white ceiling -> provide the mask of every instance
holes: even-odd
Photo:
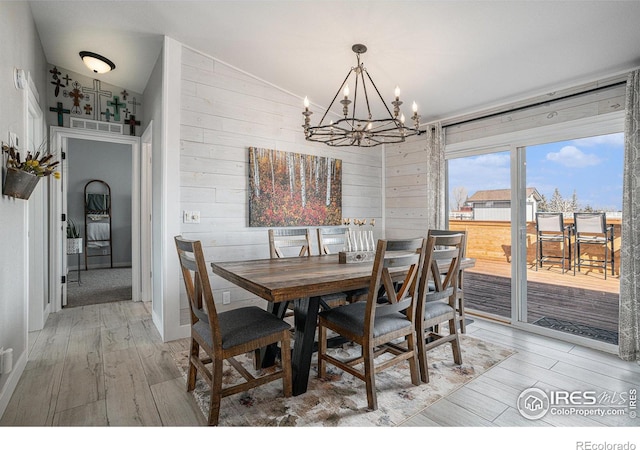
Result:
[[[400,85],[405,106],[416,100],[424,121],[448,118],[613,75],[640,67],[640,1],[634,1],[401,1],[306,1],[248,0],[210,1],[40,1],[30,2],[36,24],[48,62],[81,73],[87,73],[78,55],[81,50],[97,52],[111,59],[117,70],[99,77],[105,81],[138,92],[143,92],[162,45],[162,35],[166,35],[301,97],[308,95],[312,103],[326,107],[356,59],[350,47],[357,42],[369,48],[362,60],[386,100],[390,102],[395,85]]]

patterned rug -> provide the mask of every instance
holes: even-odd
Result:
[[[403,363],[376,374],[376,386],[379,409],[368,412],[364,382],[330,365],[327,366],[327,379],[317,379],[317,360],[313,358],[307,393],[289,398],[283,398],[281,380],[264,385],[243,393],[236,394],[222,399],[219,426],[252,426],[256,427],[277,426],[397,426],[426,408],[437,400],[449,394],[514,353],[508,349],[467,336],[461,335],[463,362],[461,366],[454,365],[450,345],[443,345],[429,352],[430,383],[417,386],[411,384],[408,363]],[[199,376],[194,395],[204,415],[208,416],[209,392],[208,386]],[[333,354],[343,359],[359,353],[359,346],[346,344],[341,348],[332,349]],[[186,371],[188,367],[188,349],[173,355],[186,380]],[[241,377],[225,362],[223,377],[224,383],[235,383]],[[251,368],[249,356],[237,358]],[[184,348],[189,344],[187,339]]]

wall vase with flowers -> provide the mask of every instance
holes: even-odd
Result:
[[[3,194],[12,197],[28,200],[31,194],[37,185],[40,179],[53,174],[56,179],[60,179],[60,173],[55,170],[59,161],[52,161],[53,155],[49,154],[42,155],[39,150],[33,155],[28,151],[24,159],[21,158],[20,153],[15,147],[7,145],[3,143],[1,148],[6,155],[6,171],[3,184]]]

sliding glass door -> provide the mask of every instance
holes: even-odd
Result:
[[[538,132],[532,130],[514,135],[505,146],[492,145],[490,150],[466,148],[447,155],[449,229],[466,230],[468,234],[467,255],[476,259],[476,267],[465,272],[465,299],[468,312],[511,322],[515,326],[603,349],[602,344],[617,344],[619,284],[619,254],[621,242],[623,147],[622,119],[618,117],[600,123],[595,118],[583,125]],[[601,242],[594,230],[585,230],[578,245],[574,216],[580,213],[598,213],[613,237]],[[544,230],[537,218],[543,214],[561,225],[554,231]]]
[[[526,147],[526,213],[526,316],[520,320],[534,325],[611,344],[617,344],[619,288],[619,253],[621,241],[623,147],[624,139],[622,132],[572,140],[554,142]]]
[[[467,310],[476,314],[507,321],[511,320],[511,197],[510,150],[506,150],[452,159],[448,162],[449,208],[449,228],[453,230],[463,230],[467,232],[467,256],[477,259],[475,267],[465,271],[465,302]]]

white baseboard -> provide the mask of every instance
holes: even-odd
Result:
[[[26,367],[27,359],[27,353],[25,350],[14,364],[13,369],[8,375],[3,375],[8,377],[0,393],[0,418],[4,415],[9,402],[17,386],[18,382]]]

